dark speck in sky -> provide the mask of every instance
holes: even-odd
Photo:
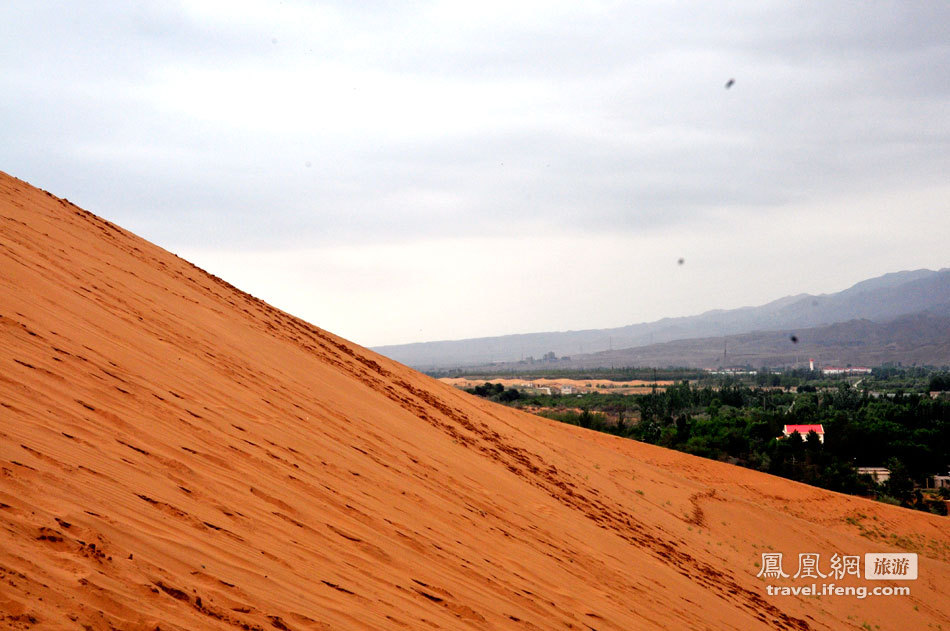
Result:
[[[790,339],[792,342],[797,344],[799,340],[798,339],[796,335],[792,334],[791,336],[790,334]]]
[[[725,89],[729,89],[733,86],[735,82],[735,78],[730,78],[725,84]]]

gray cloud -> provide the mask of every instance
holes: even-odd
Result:
[[[431,3],[216,3],[210,2],[79,3],[13,2],[0,7],[0,168],[72,199],[169,247],[271,249],[473,236],[623,234],[641,235],[729,216],[780,214],[791,204],[944,184],[950,163],[950,47],[945,32],[950,6],[943,2],[807,3],[743,2],[720,5],[669,3],[474,5]]]

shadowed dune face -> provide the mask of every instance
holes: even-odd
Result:
[[[837,629],[879,625],[881,629],[950,628],[950,542],[945,519],[842,496],[760,474],[558,424],[472,398],[282,312],[88,212],[0,173],[0,627],[22,629],[658,629]],[[769,596],[758,574],[762,552],[783,552],[789,574],[799,553],[857,554],[905,550],[920,554],[920,579],[910,582],[911,596],[883,598]]]

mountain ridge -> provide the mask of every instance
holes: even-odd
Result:
[[[836,366],[877,366],[887,363],[926,366],[950,366],[950,316],[920,312],[884,322],[858,319],[794,331],[796,342],[791,341],[791,331],[756,331],[732,336],[678,340],[652,345],[575,356],[555,363],[560,370],[632,366],[682,367],[708,369],[727,368],[807,368],[811,359],[817,368]],[[527,368],[517,363],[481,366],[474,369],[518,372]]]
[[[678,340],[740,334],[756,331],[811,328],[862,318],[880,322],[915,313],[926,312],[950,315],[950,267],[934,271],[924,269],[891,273],[859,282],[844,290],[830,294],[798,294],[777,299],[759,306],[748,306],[729,310],[713,309],[697,315],[662,319],[651,322],[604,329],[528,334],[374,347],[375,351],[420,369],[435,369],[518,361],[530,355],[539,360],[543,354],[553,352],[559,356],[588,355],[613,349],[638,347]]]

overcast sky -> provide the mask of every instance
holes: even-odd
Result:
[[[766,302],[789,294],[830,292],[893,270],[950,267],[950,2],[930,2],[516,2],[92,1],[8,0],[0,4],[0,169],[64,197],[190,260],[274,305],[364,345],[614,326]]]

